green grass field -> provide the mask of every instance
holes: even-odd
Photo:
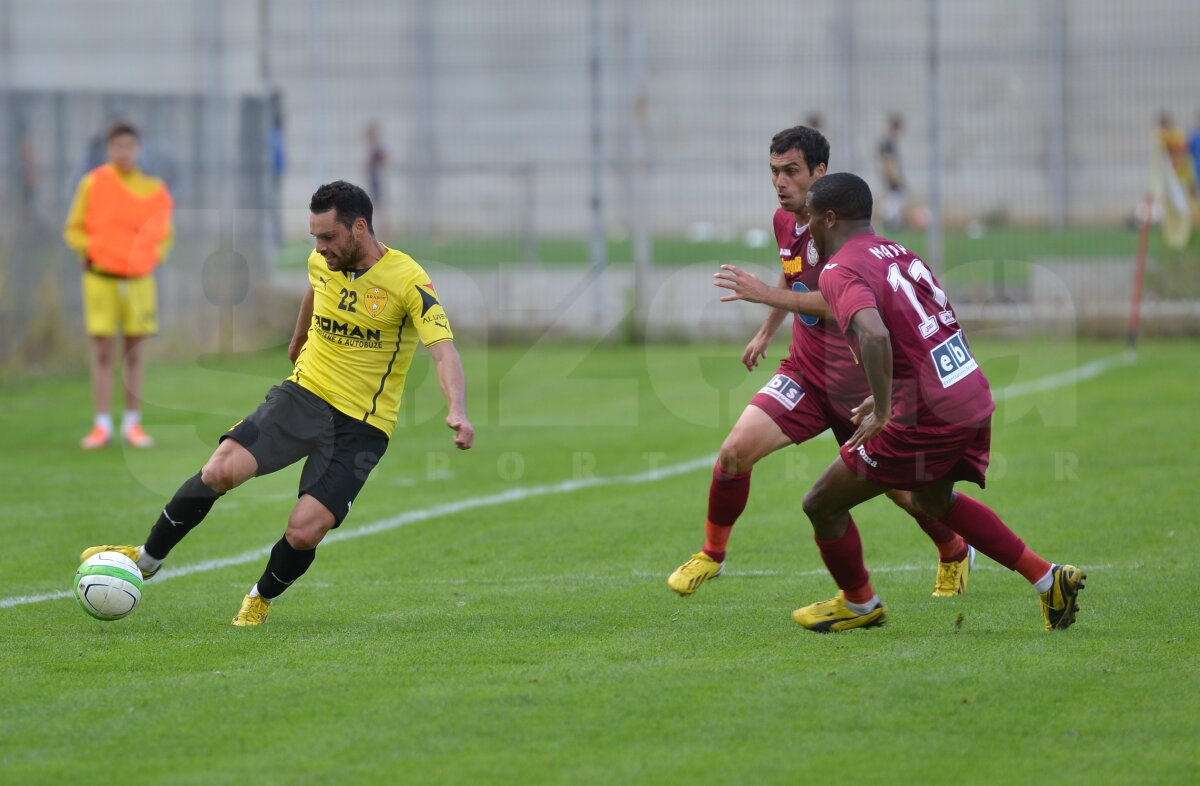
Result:
[[[997,412],[992,481],[980,495],[1045,557],[1082,565],[1089,574],[1078,624],[1066,632],[1043,633],[1036,596],[1019,577],[981,559],[965,598],[931,599],[935,552],[916,526],[886,503],[873,502],[856,513],[875,583],[892,612],[885,628],[822,636],[798,629],[789,611],[833,593],[800,510],[801,495],[835,452],[829,437],[766,459],[756,470],[751,502],[731,541],[729,574],[686,599],[667,591],[665,575],[701,544],[710,457],[743,404],[771,372],[740,370],[737,346],[594,348],[553,346],[465,351],[478,446],[468,453],[453,452],[429,363],[419,359],[396,439],[343,526],[261,629],[234,629],[227,624],[284,527],[299,469],[254,481],[220,501],[207,521],[178,547],[132,617],[109,624],[90,619],[68,598],[36,599],[69,588],[78,551],[99,542],[140,542],[166,499],[206,459],[214,440],[288,370],[282,351],[235,358],[197,357],[150,369],[145,420],[159,447],[84,454],[75,445],[88,423],[85,378],[4,381],[0,602],[0,783],[29,785],[115,779],[144,784],[651,784],[705,782],[737,784],[1025,784],[1055,780],[1086,784],[1180,784],[1200,781],[1194,746],[1200,727],[1199,623],[1191,605],[1198,570],[1196,376],[1200,344],[1147,342],[1136,361],[1066,386],[1025,384],[1120,353],[1114,344],[986,341],[973,345],[997,390],[1025,386]]]

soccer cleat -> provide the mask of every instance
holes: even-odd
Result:
[[[271,602],[265,598],[258,596],[245,595],[240,608],[232,621],[232,626],[254,626],[264,624],[270,612]]]
[[[1053,579],[1051,588],[1040,596],[1042,614],[1045,621],[1045,630],[1065,629],[1074,623],[1078,611],[1077,598],[1079,591],[1084,588],[1085,573],[1077,567],[1070,565],[1055,565],[1052,569]]]
[[[81,563],[85,561],[96,554],[107,551],[112,551],[117,552],[127,557],[134,562],[138,563],[142,550],[140,546],[113,545],[102,545],[86,549],[81,553],[80,558]],[[159,568],[147,572],[140,564],[138,567],[144,581],[151,578],[158,572]]]
[[[935,582],[935,588],[932,593],[932,597],[950,597],[965,594],[969,578],[975,559],[976,553],[974,547],[967,545],[967,555],[963,560],[956,562],[939,562]]]
[[[154,445],[154,441],[143,429],[140,424],[136,423],[131,425],[123,427],[121,432],[124,442],[135,448],[149,448]]]
[[[111,440],[111,431],[99,425],[95,425],[87,435],[80,441],[80,447],[85,450],[95,450],[103,448],[109,445]]]
[[[815,603],[793,611],[792,616],[797,623],[810,630],[822,633],[843,631],[858,628],[867,628],[883,625],[887,620],[886,607],[881,603],[873,609],[863,614],[856,613],[847,606],[843,592],[839,591],[838,595],[828,600]]]
[[[706,580],[720,576],[723,572],[724,563],[715,561],[702,551],[693,555],[689,560],[674,571],[668,578],[668,587],[683,597],[695,592]]]

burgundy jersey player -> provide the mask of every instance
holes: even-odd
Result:
[[[1074,566],[1050,564],[1025,545],[990,508],[954,490],[955,480],[969,480],[982,486],[988,461],[993,403],[986,378],[973,355],[948,298],[924,262],[903,247],[871,231],[872,198],[868,185],[854,174],[838,173],[815,183],[809,194],[810,230],[818,252],[829,257],[818,281],[835,319],[862,362],[871,393],[857,413],[858,428],[803,501],[822,556],[840,591],[836,597],[795,610],[793,619],[810,630],[824,632],[882,625],[888,613],[872,586],[862,558],[862,546],[850,509],[890,488],[911,489],[914,505],[939,520],[997,562],[1022,574],[1039,593],[1046,630],[1067,628],[1076,620],[1077,596],[1086,574]]]
[[[774,288],[732,265],[723,265],[715,283],[734,292],[721,300],[748,299],[773,305],[762,327],[747,346],[741,361],[752,371],[787,314],[794,314],[789,353],[767,384],[751,400],[722,445],[709,488],[704,547],[669,576],[668,587],[682,595],[691,595],[707,580],[723,573],[728,538],[748,499],[752,466],[761,458],[787,446],[807,441],[830,429],[841,442],[853,434],[852,411],[869,393],[867,382],[837,324],[817,290],[824,258],[819,254],[809,232],[805,199],[811,185],[824,175],[829,155],[828,141],[815,130],[801,126],[782,131],[772,139],[770,154],[772,180],[780,206],[772,219],[782,267],[778,286]],[[917,519],[940,552],[934,596],[962,594],[974,552],[956,533],[913,508],[907,492],[897,491],[888,495]],[[744,285],[762,296],[755,299],[740,292]]]

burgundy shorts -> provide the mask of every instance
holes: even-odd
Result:
[[[917,428],[890,423],[881,433],[854,451],[841,447],[840,454],[843,462],[859,476],[879,485],[906,490],[920,490],[942,479],[970,481],[984,488],[990,452],[990,419],[982,425],[963,427],[945,427],[937,430]]]
[[[853,434],[855,427],[849,422],[849,400],[839,406],[831,402],[825,391],[813,387],[806,384],[800,371],[786,358],[769,382],[756,394],[752,397],[749,403],[766,413],[795,444],[802,444],[831,428],[839,444],[845,442]],[[853,406],[861,402],[865,395],[856,399]]]

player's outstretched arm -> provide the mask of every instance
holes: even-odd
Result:
[[[295,363],[303,347],[307,340],[308,330],[312,320],[314,297],[314,290],[310,287],[306,292],[302,300],[293,335],[288,348],[288,356],[290,361]]]
[[[762,303],[782,310],[825,319],[832,318],[833,314],[823,296],[818,292],[797,292],[768,285],[756,276],[733,265],[721,265],[721,270],[714,274],[714,285],[732,292],[720,298],[721,302],[727,302],[741,300],[754,303]]]
[[[749,372],[757,367],[759,359],[765,359],[766,351],[780,326],[788,314],[786,310],[772,307],[759,330],[748,344],[743,353],[741,360]],[[778,285],[781,289],[787,289],[786,276],[781,273]]]
[[[891,404],[893,361],[890,334],[877,309],[873,308],[863,308],[856,312],[852,318],[850,327],[858,339],[863,367],[872,393],[873,407],[867,412],[866,402],[857,409],[856,415],[861,413],[857,429],[846,444],[852,450],[883,431],[891,417]]]
[[[455,431],[454,443],[460,450],[468,450],[473,446],[474,430],[467,416],[465,397],[466,391],[465,375],[458,352],[452,340],[445,340],[429,346],[428,349],[434,360],[437,376],[448,406],[447,426]]]

